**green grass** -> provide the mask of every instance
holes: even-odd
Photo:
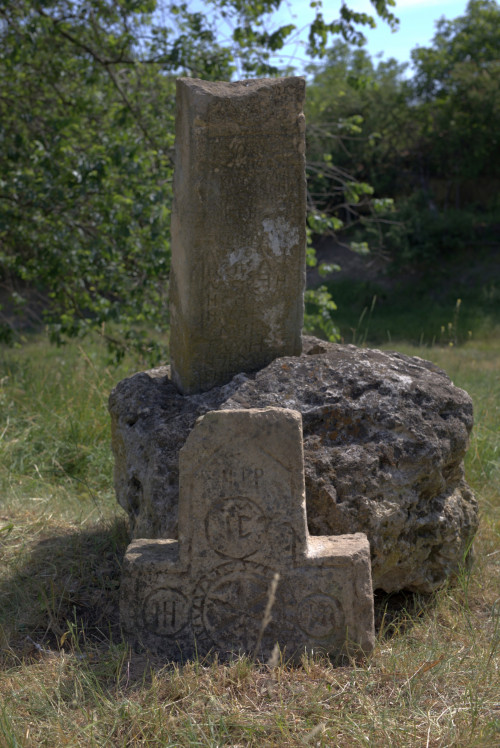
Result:
[[[109,447],[109,428],[107,412],[107,397],[114,384],[131,369],[130,361],[117,368],[106,364],[106,352],[98,346],[88,346],[85,350],[77,344],[57,348],[50,346],[41,338],[16,350],[3,349],[0,370],[0,404],[2,419],[0,447],[3,467],[0,471],[0,492],[11,506],[17,504],[23,507],[43,506],[45,512],[56,511],[58,515],[82,518],[86,516],[100,517],[108,514],[114,503],[111,483],[112,459]]]
[[[107,366],[105,353],[96,345],[49,348],[42,339],[0,354],[0,746],[268,746],[461,746],[497,746],[500,740],[500,339],[473,337],[466,345],[425,348],[397,346],[405,352],[429,358],[448,371],[455,384],[469,390],[475,403],[476,424],[466,464],[468,478],[479,498],[482,522],[475,544],[475,562],[472,569],[430,597],[402,594],[376,597],[377,647],[366,663],[335,668],[326,660],[305,659],[299,667],[282,662],[274,666],[257,665],[244,658],[228,664],[193,662],[182,667],[165,665],[130,651],[121,640],[117,610],[120,564],[128,540],[124,516],[114,500],[107,397],[114,383],[140,365],[130,360],[117,369]]]
[[[439,262],[418,272],[401,273],[396,277],[389,276],[386,286],[371,282],[349,279],[339,280],[334,277],[326,284],[338,307],[333,317],[344,342],[362,344],[368,341],[372,344],[379,344],[405,341],[417,346],[455,344],[496,335],[500,327],[500,250],[487,252],[476,265],[470,256],[458,256],[453,260]]]

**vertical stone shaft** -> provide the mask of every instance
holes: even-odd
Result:
[[[306,209],[304,96],[306,83],[301,77],[223,83],[183,78],[177,81],[176,152],[172,230],[171,314],[171,349],[172,377],[182,393],[191,394],[226,383],[238,372],[260,369],[279,356],[300,355],[305,277]]]

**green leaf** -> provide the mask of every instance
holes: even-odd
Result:
[[[370,253],[370,249],[368,243],[364,241],[362,242],[350,242],[350,249],[354,252],[360,255],[364,256]]]

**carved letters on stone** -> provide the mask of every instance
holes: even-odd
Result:
[[[172,378],[181,392],[188,394],[206,390],[229,381],[237,373],[259,369],[279,356],[300,355],[305,277],[306,215],[304,79],[294,77],[222,83],[185,78],[177,81],[176,158],[172,220],[172,264],[170,288]]]
[[[257,655],[268,658],[277,642],[288,657],[319,650],[333,654],[370,652],[373,647],[373,604],[368,540],[363,534],[333,537],[309,537],[306,524],[301,415],[281,407],[240,411],[213,411],[199,419],[180,454],[179,540],[136,540],[128,547],[122,580],[121,619],[130,639],[170,658],[202,656],[213,650],[223,657],[238,652],[253,654],[260,640]],[[261,631],[274,575],[279,575],[270,624]]]

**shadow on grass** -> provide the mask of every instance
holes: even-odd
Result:
[[[434,594],[425,595],[420,593],[405,591],[387,593],[382,590],[375,590],[374,595],[375,630],[378,641],[387,641],[406,634],[412,629],[417,622],[433,611],[437,602]]]
[[[15,549],[9,549],[9,538],[5,538],[0,548],[4,556],[2,577],[0,581],[0,666],[12,665],[13,659],[26,661],[48,650],[55,651],[78,647],[107,645],[121,640],[118,607],[121,563],[129,540],[125,520],[118,519],[112,524],[79,531],[64,531],[45,536],[32,545],[27,537],[25,550],[19,550],[19,541],[15,541]]]

